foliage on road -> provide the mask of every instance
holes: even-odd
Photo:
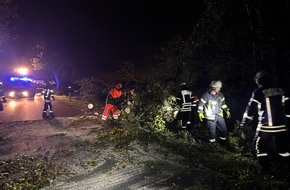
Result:
[[[21,156],[7,160],[2,160],[0,164],[0,189],[8,190],[9,189],[40,189],[41,187],[49,185],[51,179],[55,178],[58,174],[66,172],[61,166],[55,165],[51,163],[44,157],[34,157],[23,155]]]
[[[146,161],[138,160],[139,155],[132,156],[132,147],[141,146],[144,152],[149,155],[153,156],[152,147],[157,152],[165,157],[173,158],[175,164],[183,166],[181,172],[175,177],[175,181],[167,181],[162,185],[172,187],[172,189],[197,189],[231,189],[235,188],[240,189],[248,189],[250,188],[263,189],[271,188],[282,189],[289,187],[289,174],[280,178],[266,178],[258,173],[258,165],[252,156],[246,156],[245,151],[246,147],[235,147],[238,145],[229,143],[226,147],[222,147],[217,144],[211,144],[198,137],[204,132],[204,128],[196,126],[195,133],[191,134],[184,130],[175,131],[165,128],[163,130],[143,127],[134,123],[134,120],[124,119],[130,117],[122,112],[120,121],[109,120],[103,127],[101,131],[97,128],[93,128],[89,134],[94,136],[93,140],[78,140],[75,144],[76,151],[65,155],[67,159],[81,151],[89,151],[94,155],[96,150],[111,150],[107,153],[107,157],[114,157],[117,152],[119,156],[114,165],[103,168],[104,173],[113,173],[122,168],[126,168],[129,164],[138,165],[146,171],[156,172],[169,166],[166,160],[158,156],[159,159]],[[23,155],[12,159],[5,160],[1,160],[0,171],[2,189],[39,189],[48,185],[56,179],[62,176],[72,177],[77,176],[79,172],[63,168],[61,165],[54,161],[57,157],[53,159],[43,156],[27,156]],[[98,157],[92,156],[85,159],[80,159],[80,166],[87,172],[99,164]],[[80,130],[82,126],[97,123],[99,119],[87,117],[83,117],[70,124]],[[192,169],[204,172],[199,176],[202,180],[197,183],[185,184],[181,179],[186,179],[195,178],[197,174],[191,171]],[[233,132],[230,137],[238,141],[239,136],[238,132]],[[179,157],[183,159],[177,159]]]

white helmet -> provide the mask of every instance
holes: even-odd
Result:
[[[211,87],[216,88],[222,88],[222,82],[218,80],[219,81],[212,81],[210,85]]]

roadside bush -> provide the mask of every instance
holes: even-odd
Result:
[[[93,77],[89,77],[91,78],[83,78],[79,80],[78,79],[75,83],[80,86],[80,94],[82,98],[82,101],[89,103],[94,103],[98,100],[103,99],[103,98],[107,93],[107,83],[106,85],[103,81]]]

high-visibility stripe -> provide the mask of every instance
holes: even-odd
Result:
[[[271,126],[273,125],[272,116],[271,109],[270,100],[267,96],[266,101],[266,106],[268,118],[268,125]]]
[[[185,96],[182,92],[182,98],[183,102],[186,102]]]
[[[279,153],[280,156],[285,157],[289,157],[290,155],[290,153],[288,152],[284,152],[286,153]]]
[[[215,115],[205,115],[205,118],[209,120],[215,120]]]
[[[191,111],[191,107],[187,108],[180,108],[181,113],[182,112]]]
[[[258,100],[251,98],[251,101],[255,102],[259,104],[261,104]]]
[[[273,133],[280,132],[289,131],[287,129],[273,130],[269,130],[261,129],[258,131],[267,132]]]
[[[203,113],[203,106],[198,106],[197,111],[199,113]]]
[[[257,153],[257,155],[258,155],[260,151],[259,152],[258,145],[260,140],[260,136],[259,138],[258,136],[255,144],[255,149]]]
[[[262,154],[257,154],[257,157],[261,157],[269,155],[266,153],[260,153]]]
[[[181,104],[183,105],[181,106],[192,106],[192,103],[190,102],[186,102]]]
[[[272,126],[268,126],[262,125],[261,128],[264,129],[280,129],[278,128],[282,129],[280,128],[286,128],[286,125]]]
[[[272,126],[268,126],[258,125],[257,130],[258,131],[269,132],[274,133],[279,132],[288,131],[288,127],[287,129],[286,125]]]

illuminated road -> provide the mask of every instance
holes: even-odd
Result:
[[[37,120],[42,119],[42,112],[44,104],[43,99],[43,97],[39,95],[36,95],[34,100],[27,99],[25,98],[18,99],[12,100],[14,99],[8,99],[8,102],[4,104],[4,111],[0,111],[0,121],[3,122],[22,121],[33,120]],[[84,114],[83,113],[83,112],[75,107],[71,106],[64,102],[58,101],[56,97],[56,101],[52,102],[54,114],[57,117],[71,117]]]

